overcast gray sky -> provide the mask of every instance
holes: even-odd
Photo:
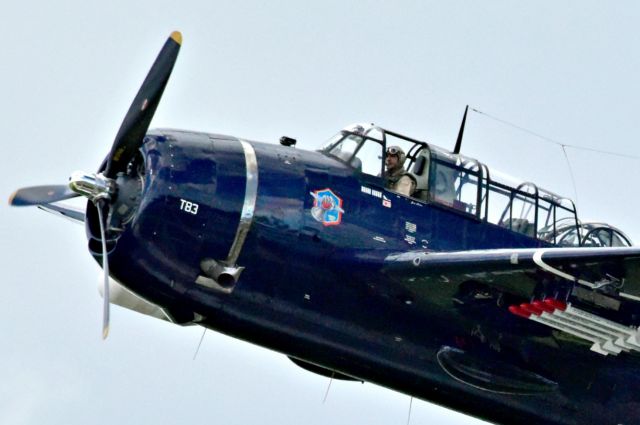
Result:
[[[223,133],[274,143],[284,134],[299,139],[299,147],[313,149],[349,122],[368,121],[452,149],[465,104],[567,144],[640,155],[637,142],[640,57],[638,53],[640,4],[634,1],[472,1],[270,2],[170,1],[27,1],[3,4],[0,22],[4,34],[0,68],[0,128],[4,150],[0,160],[0,196],[6,200],[15,188],[34,184],[63,183],[75,169],[94,170],[109,149],[126,110],[165,39],[175,29],[183,31],[184,46],[151,127],[171,127]],[[328,381],[291,365],[284,356],[208,331],[197,359],[192,360],[202,330],[173,326],[114,306],[110,338],[105,343],[100,340],[101,300],[97,291],[99,268],[87,253],[84,228],[34,209],[9,209],[4,201],[0,206],[1,263],[4,274],[0,304],[0,331],[4,341],[0,354],[0,424],[220,423],[225,424],[406,424],[410,397],[368,384],[334,382],[325,404],[321,404]],[[575,196],[561,148],[476,113],[469,116],[463,152],[507,173],[534,181],[556,193]],[[639,241],[638,161],[568,148],[582,217],[611,222]],[[422,401],[413,401],[411,424],[477,424],[482,422]]]

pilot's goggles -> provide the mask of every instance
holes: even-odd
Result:
[[[400,156],[402,152],[399,148],[393,147],[389,147],[387,150],[387,154],[392,155]]]

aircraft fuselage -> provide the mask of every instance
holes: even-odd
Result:
[[[178,323],[194,322],[357,379],[372,382],[498,423],[599,424],[640,422],[640,410],[630,411],[638,386],[632,380],[638,357],[606,358],[571,340],[558,344],[553,335],[495,306],[505,300],[463,290],[473,279],[462,275],[436,273],[420,284],[395,276],[384,264],[389,255],[414,250],[431,252],[504,248],[537,248],[549,244],[435,204],[418,201],[386,190],[381,179],[365,175],[322,153],[239,140],[233,137],[167,130],[149,133],[141,149],[143,161],[142,194],[134,214],[109,249],[111,275],[134,292],[167,310]],[[207,259],[238,272],[237,279],[218,285],[205,269]],[[469,369],[469,379],[454,378],[442,362],[455,362],[454,368]],[[521,293],[533,295],[535,288],[524,287]],[[88,237],[100,240],[88,224]]]

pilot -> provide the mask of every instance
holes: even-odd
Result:
[[[411,196],[415,189],[416,184],[414,179],[406,172],[403,166],[406,159],[406,153],[398,146],[392,146],[387,149],[385,158],[386,176],[386,188],[403,195],[407,196]]]

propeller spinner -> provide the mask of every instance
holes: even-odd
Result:
[[[24,206],[45,205],[79,196],[86,196],[97,207],[101,239],[104,276],[104,284],[103,339],[109,335],[109,270],[106,238],[109,231],[107,220],[113,205],[117,199],[119,187],[117,180],[118,174],[125,171],[141,146],[176,61],[182,41],[181,32],[175,31],[168,38],[147,75],[122,122],[105,163],[103,172],[94,173],[74,172],[70,178],[68,185],[58,185],[36,186],[19,189],[8,199],[11,206]]]

